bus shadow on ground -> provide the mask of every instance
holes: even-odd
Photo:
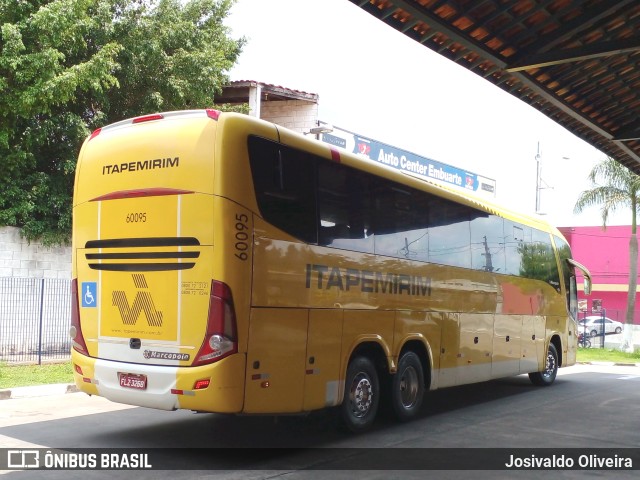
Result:
[[[423,421],[428,422],[428,429],[442,423],[442,429],[462,415],[475,415],[480,408],[492,408],[491,402],[504,400],[520,394],[530,394],[535,398],[543,389],[531,385],[527,377],[520,376],[427,392],[422,409],[415,419],[406,424],[397,423],[388,408],[381,407],[374,427],[365,434],[357,435],[340,428],[338,408],[321,410],[304,415],[270,416],[246,416],[198,413],[183,410],[168,412],[141,407],[82,416],[83,428],[78,431],[76,418],[57,419],[45,423],[56,426],[45,437],[40,422],[2,428],[2,435],[37,444],[49,444],[54,448],[226,448],[312,448],[343,443],[354,444],[367,443],[380,434],[400,432],[404,425],[416,424],[416,428],[422,428]],[[74,435],[60,437],[54,436],[55,431],[73,431]],[[551,390],[562,388],[563,381],[560,376]],[[56,444],[63,438],[62,444]]]
[[[397,423],[386,409],[382,410],[373,428],[365,434],[355,435],[338,428],[337,409],[314,412],[308,415],[274,416],[237,416],[183,411],[169,412],[139,408],[82,416],[83,428],[78,430],[78,418],[53,420],[46,430],[36,423],[5,428],[2,433],[10,437],[59,449],[101,449],[105,448],[141,450],[149,449],[169,449],[159,455],[173,468],[183,464],[187,469],[216,470],[277,470],[328,469],[330,465],[345,468],[379,461],[380,453],[396,447],[408,447],[407,455],[420,458],[421,446],[446,446],[453,430],[462,435],[479,422],[486,426],[489,422],[496,426],[496,417],[519,415],[536,405],[552,391],[566,397],[567,386],[577,384],[558,378],[551,390],[532,386],[526,375],[428,392],[421,412],[413,421],[403,424]],[[55,431],[73,431],[74,435],[60,436]],[[158,451],[154,450],[152,458],[158,459]]]
[[[169,447],[210,448],[314,448],[346,442],[350,445],[369,441],[372,435],[355,435],[341,428],[338,408],[333,408],[302,415],[270,416],[243,416],[185,412],[155,412],[153,424],[149,422],[147,409],[126,410],[127,415],[141,415],[145,417],[139,421],[116,422],[120,426],[99,436],[107,444],[165,448]],[[532,386],[527,378],[521,376],[427,392],[422,410],[416,418],[409,423],[417,423],[437,417],[446,416],[441,420],[446,421],[447,414],[467,410],[474,410],[485,404],[521,394],[533,393],[540,388]],[[388,408],[382,407],[375,425],[368,433],[384,433],[403,426],[396,421]],[[104,415],[122,415],[125,413],[115,412]]]

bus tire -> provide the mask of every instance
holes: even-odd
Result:
[[[545,371],[529,373],[529,378],[534,385],[543,386],[548,386],[552,384],[556,377],[558,369],[558,354],[556,348],[553,343],[550,343],[547,354]]]
[[[380,397],[380,385],[377,372],[373,363],[368,357],[358,356],[351,360],[347,369],[343,401],[341,405],[341,417],[343,426],[350,431],[356,433],[364,431],[372,426],[377,413]]]
[[[422,364],[417,354],[410,350],[402,355],[398,363],[397,373],[393,376],[391,388],[391,402],[394,414],[397,420],[404,422],[414,418],[419,412],[423,402],[425,391],[424,374]]]

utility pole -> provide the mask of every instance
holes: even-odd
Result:
[[[484,256],[485,256],[485,265],[484,270],[488,272],[493,272],[494,269],[492,263],[492,255],[490,251],[488,245],[487,238],[486,236],[482,237],[484,238],[483,244],[485,249],[485,253],[480,254]]]

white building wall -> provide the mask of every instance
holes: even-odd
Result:
[[[298,132],[302,133],[316,126],[318,110],[318,104],[297,100],[280,101],[263,102],[261,106],[261,118],[274,123]]]
[[[71,279],[71,246],[59,247],[46,247],[38,242],[29,242],[20,236],[20,230],[15,227],[0,227],[0,277],[17,277],[40,278]]]

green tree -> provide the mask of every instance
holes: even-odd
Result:
[[[41,239],[47,244],[68,242],[71,225],[71,199],[76,158],[82,142],[91,130],[108,123],[130,117],[158,111],[211,107],[214,96],[228,80],[225,73],[235,64],[245,39],[232,40],[223,22],[235,0],[0,0],[0,225],[19,226],[28,239]]]
[[[640,177],[612,158],[608,158],[594,166],[589,175],[592,188],[581,193],[574,207],[574,213],[580,213],[586,208],[592,206],[600,206],[603,229],[605,229],[609,215],[619,208],[631,208],[631,235],[629,245],[629,280],[624,335],[621,349],[633,352],[633,345],[632,328],[634,317],[637,284],[638,266],[637,217],[640,199]]]

